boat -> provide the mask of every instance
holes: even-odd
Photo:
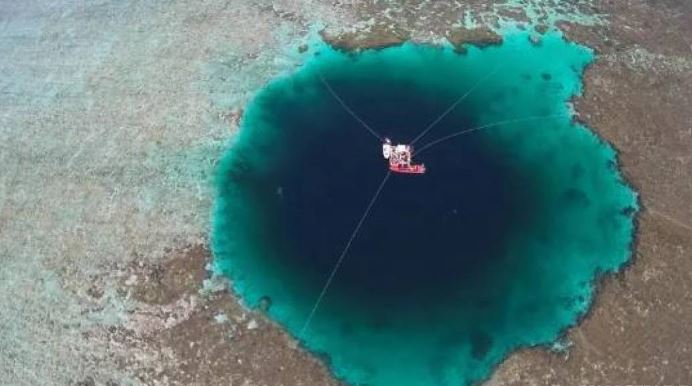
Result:
[[[411,164],[411,161],[413,150],[412,146],[403,144],[393,145],[389,138],[385,138],[384,142],[382,146],[383,157],[389,161],[389,170],[396,173],[407,174],[425,174],[426,169],[424,164]]]

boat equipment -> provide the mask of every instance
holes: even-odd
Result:
[[[393,172],[405,174],[425,174],[426,169],[424,164],[411,164],[411,161],[413,150],[412,146],[402,144],[392,145],[390,138],[385,138],[382,148],[384,158],[389,160],[389,169]]]

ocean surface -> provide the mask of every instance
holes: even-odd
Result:
[[[260,91],[244,112],[240,131],[219,165],[211,236],[216,268],[231,279],[235,290],[249,307],[270,304],[267,314],[294,335],[309,350],[323,358],[337,377],[353,385],[464,385],[488,378],[501,360],[519,347],[548,344],[584,315],[593,299],[596,277],[617,270],[630,259],[637,202],[636,194],[619,175],[615,151],[586,127],[574,122],[569,100],[581,91],[581,74],[595,56],[588,48],[569,42],[557,33],[545,34],[537,45],[524,32],[507,33],[503,45],[480,48],[471,46],[462,54],[448,47],[407,44],[393,48],[346,53],[324,46],[294,73],[277,78]],[[458,100],[458,104],[416,143],[416,162],[426,163],[426,175],[390,175],[307,328],[304,324],[329,275],[370,200],[388,171],[379,142],[330,93],[324,82],[373,130],[397,143],[408,143]],[[483,128],[434,144],[436,139],[477,127]]]

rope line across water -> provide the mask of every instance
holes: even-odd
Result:
[[[356,226],[330,273],[321,291],[309,313],[297,337],[301,339],[310,324],[337,272],[345,258],[352,244],[385,185],[391,175],[391,171],[388,171],[384,177]],[[442,137],[427,144],[413,154],[419,154],[438,144],[465,134],[505,124],[562,117],[568,117],[565,115],[550,115],[543,116],[519,118],[501,121],[464,130]],[[491,77],[500,67],[498,64],[492,71],[482,78],[419,134],[411,143],[411,145],[418,141],[424,136],[438,123],[479,86],[487,79]],[[318,74],[319,78],[329,92],[350,115],[355,119],[372,135],[382,142],[383,138],[357,115],[343,100],[335,91],[322,75]]]
[[[413,155],[418,155],[432,147],[438,144],[465,134],[482,130],[506,124],[530,121],[549,119],[563,117],[567,118],[569,115],[558,114],[553,115],[527,117],[506,120],[462,130],[440,138],[429,143],[415,151]]]
[[[497,65],[496,67],[483,77],[476,82],[468,91],[456,100],[452,105],[433,121],[417,136],[411,141],[410,146],[414,145],[417,141],[421,139],[438,123],[445,117],[455,109],[460,103],[486,80],[493,76],[499,69],[502,65]]]
[[[364,222],[367,217],[385,185],[391,175],[391,171],[388,171],[381,182],[377,190],[371,199],[365,211],[361,217],[357,225],[351,235],[345,247],[339,257],[320,293],[311,310],[304,324],[299,333],[298,337],[302,338],[313,318],[338,270]]]
[[[375,137],[381,142],[385,139],[381,136],[364,121],[351,109],[335,91],[322,75],[323,74],[318,74],[319,78],[329,92],[349,114],[363,126],[369,133]]]

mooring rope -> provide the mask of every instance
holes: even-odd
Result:
[[[493,76],[497,72],[501,66],[499,63],[496,67],[487,74],[476,82],[470,89],[455,101],[452,105],[433,121],[416,137],[411,141],[410,145],[413,145],[419,140],[423,137],[436,125],[457,107],[460,103],[486,80]]]
[[[351,109],[335,91],[322,75],[321,73],[317,73],[319,78],[329,92],[349,114],[356,120],[371,134],[377,138],[381,142],[385,141],[382,136],[381,136],[364,121]]]
[[[368,216],[390,176],[392,171],[388,171],[384,177],[357,224],[344,248],[338,258],[308,315],[297,337],[301,339],[310,324],[337,272],[344,260],[351,246],[364,222]],[[558,117],[565,117],[565,115],[551,115],[545,116],[519,118],[497,122],[468,129],[463,130],[443,137],[429,143],[418,150],[413,154],[419,154],[440,143],[468,133],[506,124],[527,121],[546,119]],[[429,125],[410,143],[412,145],[423,137],[438,123],[453,110],[469,95],[500,68],[500,64],[482,78]],[[356,114],[343,100],[336,92],[322,75],[318,73],[319,78],[329,92],[349,114],[363,126],[367,131],[381,142],[383,142],[383,138]]]
[[[366,209],[352,233],[345,247],[342,251],[327,280],[313,306],[304,324],[299,333],[298,337],[302,338],[313,318],[337,272],[360,229],[372,208],[391,174],[389,170],[384,177],[377,190],[371,199]]]
[[[569,117],[568,115],[560,114],[554,114],[556,115],[536,116],[518,118],[495,122],[493,123],[462,130],[440,138],[429,143],[417,150],[411,155],[418,155],[428,149],[438,144],[457,137],[466,134],[506,124],[547,119],[551,119],[561,117]]]

